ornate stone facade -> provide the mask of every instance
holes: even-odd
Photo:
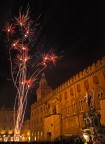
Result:
[[[38,98],[39,97],[41,97],[37,99],[38,101],[32,104],[31,109],[30,127],[31,133],[31,141],[39,140],[37,141],[46,140],[53,140],[57,138],[62,135],[65,136],[80,134],[81,134],[81,128],[84,127],[83,114],[84,112],[88,112],[88,106],[87,108],[85,97],[87,91],[92,97],[91,103],[91,107],[95,107],[95,109],[101,113],[102,117],[101,116],[101,121],[102,125],[105,125],[105,108],[103,108],[103,104],[105,107],[105,57],[101,59],[103,60],[99,60],[95,63],[94,63],[86,69],[85,69],[72,77],[58,87],[54,90],[50,92],[43,96],[39,96],[37,91]],[[40,91],[40,85],[38,91]]]

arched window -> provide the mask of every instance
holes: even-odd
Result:
[[[85,89],[88,90],[89,88],[89,83],[86,79],[84,82]]]
[[[76,105],[77,104],[73,103],[73,114],[77,113],[76,112]]]
[[[72,95],[74,95],[73,92],[73,88],[71,88],[70,91],[70,95],[74,96]]]
[[[97,76],[94,76],[93,79],[94,84],[99,84],[99,80]]]
[[[77,84],[77,92],[80,92],[81,90],[80,84]]]
[[[69,108],[70,107],[66,106],[66,115],[69,115]]]
[[[51,110],[53,110],[53,114],[56,114],[56,105],[53,105],[53,109]]]
[[[66,101],[67,97],[67,92],[64,92],[64,98]]]
[[[59,95],[59,100],[62,101],[62,94]]]
[[[104,93],[102,89],[100,89],[99,91],[98,89],[97,96],[98,99],[103,99],[104,97]]]
[[[84,110],[83,104],[83,100],[79,100],[79,108],[80,112],[83,112]]]
[[[105,71],[103,71],[103,74],[105,80]]]

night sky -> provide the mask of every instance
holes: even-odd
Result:
[[[45,70],[46,78],[49,84],[53,89],[55,88],[74,75],[98,60],[105,56],[105,2],[104,0],[96,2],[95,0],[91,1],[90,3],[87,1],[82,2],[73,0],[61,0],[63,1],[57,0],[0,0],[0,106],[13,107],[14,103],[15,96],[16,91],[14,87],[11,79],[10,68],[9,56],[8,51],[8,47],[6,44],[6,40],[4,35],[2,31],[3,26],[5,23],[7,21],[18,15],[18,11],[22,6],[23,10],[27,7],[28,3],[29,4],[31,11],[30,17],[34,20],[41,14],[39,21],[40,24],[38,28],[32,45],[33,45],[32,52],[36,51],[38,50],[42,52],[47,51],[52,48],[56,53],[61,55],[62,59],[57,62],[55,66],[50,67]],[[32,104],[35,100],[35,91],[38,86],[38,79],[35,87],[33,87],[29,93],[28,97],[28,101],[27,112],[26,117],[29,117],[30,104]]]

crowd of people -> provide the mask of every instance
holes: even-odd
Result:
[[[38,141],[32,142],[6,142],[6,143],[11,144],[84,144],[84,143],[80,137],[78,136],[73,136],[69,137],[65,137],[61,139],[58,140],[57,138],[55,141],[40,141],[36,142]],[[0,142],[0,144],[4,144],[5,142]]]
[[[40,141],[36,142],[38,141],[32,142],[0,142],[0,144],[6,144],[4,143],[11,144],[103,144],[101,140],[99,139],[92,139],[91,135],[88,142],[84,142],[86,141],[82,139],[78,136],[70,136],[72,137],[61,139],[62,140],[48,141]]]

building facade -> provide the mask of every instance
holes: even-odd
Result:
[[[54,90],[51,90],[49,86],[48,88],[47,82],[45,78],[45,75],[43,73],[37,92],[37,101],[31,105],[31,109],[30,128],[30,133],[31,141],[52,140],[58,139],[61,135],[64,136],[68,136],[81,134],[81,130],[84,126],[83,115],[84,111],[86,113],[88,112],[88,108],[86,104],[86,101],[85,96],[87,91],[92,97],[91,103],[91,107],[95,107],[95,109],[101,113],[101,124],[105,126],[105,57],[103,57],[102,60],[98,60],[97,62],[92,64],[92,66],[90,66],[72,77],[58,87]]]
[[[0,109],[0,141],[13,141],[14,131],[14,110],[12,109],[8,109],[4,107],[3,107],[1,108]]]

